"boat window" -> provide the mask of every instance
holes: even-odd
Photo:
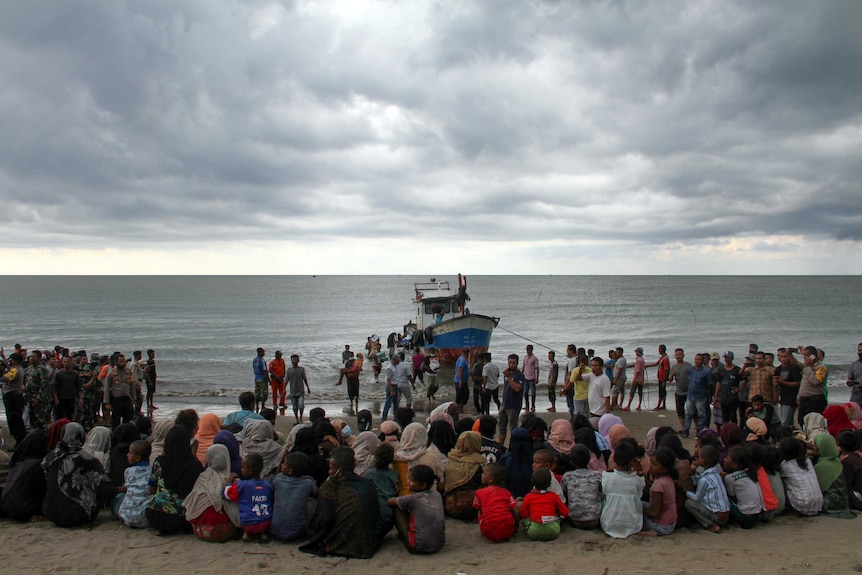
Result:
[[[450,313],[451,309],[450,302],[436,302],[434,303],[425,303],[424,308],[424,313],[429,315],[434,313],[435,309],[442,308],[443,313],[446,314]]]

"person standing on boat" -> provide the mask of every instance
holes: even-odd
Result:
[[[455,369],[454,382],[456,394],[456,402],[462,411],[469,400],[469,348],[464,348],[461,355],[456,362]]]
[[[264,348],[261,347],[257,348],[257,355],[254,359],[252,365],[254,374],[255,386],[255,412],[259,413],[260,409],[265,408],[268,395],[269,377],[266,361],[264,360],[265,352]]]
[[[528,411],[535,412],[536,392],[536,385],[539,375],[539,360],[533,353],[533,345],[526,345],[526,354],[524,358],[521,370],[523,372],[525,380],[524,393],[524,411]]]

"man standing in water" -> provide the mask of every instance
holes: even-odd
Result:
[[[266,401],[268,397],[269,376],[265,359],[264,361],[265,352],[264,348],[260,347],[257,350],[257,355],[254,359],[252,365],[254,374],[255,386],[255,412],[259,413],[261,409],[266,407]]]
[[[105,380],[103,395],[106,410],[111,414],[112,427],[116,428],[122,423],[130,423],[135,416],[134,410],[135,390],[134,376],[128,368],[125,356],[121,354],[116,357],[115,367],[110,370]]]
[[[285,401],[285,374],[286,366],[280,349],[275,352],[275,358],[269,362],[268,367],[272,391],[272,398],[273,410],[279,410],[283,416],[286,408]]]
[[[154,396],[156,392],[157,372],[155,358],[155,351],[152,349],[148,349],[146,365],[144,372],[146,381],[147,391],[146,400],[149,414],[158,407],[154,405]]]
[[[621,347],[617,347],[614,353],[613,375],[612,384],[612,400],[610,409],[614,410],[617,406],[621,407],[625,398],[625,384],[627,380],[627,376],[626,372],[627,366],[627,362],[623,354],[625,350]],[[617,402],[619,397],[619,405]]]
[[[456,394],[456,402],[462,411],[469,400],[469,361],[468,363],[469,352],[469,348],[463,348],[461,356],[456,360],[455,369],[454,382]]]
[[[290,357],[291,363],[291,367],[287,369],[285,375],[293,410],[297,424],[303,424],[305,390],[310,394],[310,389],[304,367],[299,366],[299,356],[295,354]],[[259,349],[259,353],[264,350]]]

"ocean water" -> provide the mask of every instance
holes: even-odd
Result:
[[[306,404],[335,408],[346,403],[346,386],[335,387],[343,345],[362,352],[368,334],[389,335],[414,318],[413,283],[434,277],[455,282],[457,277],[429,276],[225,276],[107,277],[25,276],[0,278],[0,342],[8,352],[17,341],[28,348],[51,348],[55,345],[101,353],[156,349],[161,399],[171,411],[188,404],[223,413],[234,409],[237,393],[253,388],[251,365],[257,346],[265,347],[269,360],[276,349],[301,355],[313,391]],[[469,276],[470,310],[502,318],[489,349],[501,365],[509,353],[523,354],[525,345],[533,341],[544,371],[548,347],[563,357],[567,343],[595,349],[603,357],[609,348],[623,346],[630,361],[636,346],[645,348],[647,362],[655,360],[657,344],[686,348],[689,359],[695,352],[732,350],[741,358],[751,341],[773,352],[779,346],[814,345],[826,350],[833,401],[846,396],[843,383],[862,336],[862,277],[547,276]],[[375,403],[384,398],[384,384],[374,382],[369,365],[363,374],[361,394],[363,401]]]

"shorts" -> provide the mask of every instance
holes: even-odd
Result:
[[[267,401],[269,391],[265,380],[255,380],[255,401],[258,403]]]
[[[515,524],[514,519],[512,521],[489,524],[486,522],[480,522],[480,531],[485,538],[492,542],[496,543],[506,541],[512,537],[515,532]]]
[[[411,405],[413,400],[411,386],[406,386],[402,388],[398,388],[398,404],[402,401],[406,402],[406,404]]]
[[[241,525],[244,532],[248,534],[266,534],[269,529],[271,521],[267,520],[262,522],[257,523],[248,525]]]
[[[517,425],[518,416],[520,407],[517,409],[500,409],[498,413],[498,435],[505,439],[508,431],[514,429]]]
[[[552,521],[548,523],[543,523],[535,522],[525,517],[522,521],[524,526],[525,532],[530,539],[542,541],[548,541],[556,539],[560,533],[560,520]]]
[[[685,417],[687,396],[677,395],[679,394],[674,394],[675,400],[675,405],[676,411],[678,418],[682,419]]]
[[[304,394],[292,394],[288,397],[290,397],[292,408],[296,412],[304,410]]]
[[[350,400],[358,399],[359,391],[359,379],[355,378],[347,377],[347,386],[348,396]]]
[[[620,395],[624,397],[625,391],[625,385],[627,381],[626,379],[621,379],[618,384],[613,384],[612,387],[611,395],[614,396]]]

